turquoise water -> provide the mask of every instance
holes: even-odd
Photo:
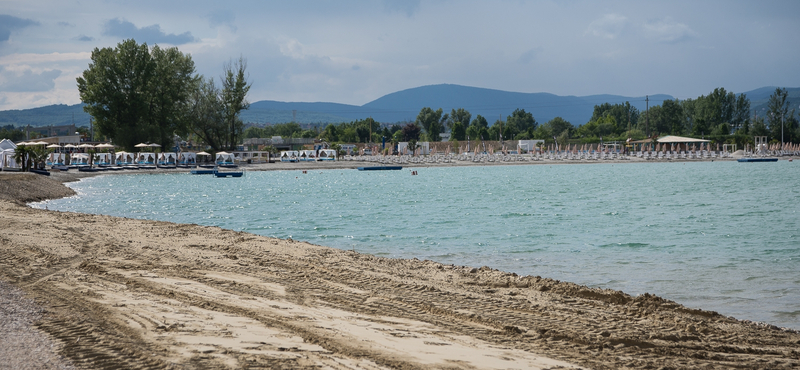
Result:
[[[525,275],[537,275],[597,287],[617,289],[634,295],[649,292],[695,308],[701,308],[740,318],[800,329],[800,163],[781,161],[774,163],[747,163],[725,162],[553,165],[417,168],[419,176],[411,176],[409,171],[371,171],[341,170],[249,172],[243,179],[218,179],[208,175],[119,175],[90,178],[70,184],[80,195],[35,205],[52,209],[217,226],[269,236],[307,241],[312,243],[388,257],[428,259],[457,265],[488,266]]]

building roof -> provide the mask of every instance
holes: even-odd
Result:
[[[712,141],[707,140],[692,138],[669,135],[667,136],[661,137],[657,139],[657,142],[662,143],[707,143]]]

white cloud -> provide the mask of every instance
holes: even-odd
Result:
[[[9,92],[41,92],[53,90],[55,86],[54,80],[61,75],[61,70],[47,70],[36,72],[30,69],[26,69],[22,71],[17,71],[0,69],[0,91]]]
[[[676,22],[667,16],[666,18],[649,21],[643,25],[643,28],[645,36],[658,42],[671,44],[686,41],[695,38],[697,34],[690,27],[685,24]]]
[[[619,37],[628,23],[628,19],[624,16],[617,14],[607,14],[602,17],[591,22],[588,27],[587,32],[595,36],[607,39],[614,39]]]

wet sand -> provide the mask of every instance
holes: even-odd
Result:
[[[79,368],[331,368],[335,369],[566,368],[618,369],[667,368],[797,368],[800,364],[800,334],[795,331],[735,319],[707,311],[692,309],[649,294],[633,297],[617,291],[596,289],[534,276],[519,276],[485,267],[444,265],[431,261],[389,259],[295,241],[269,238],[220,228],[31,209],[26,202],[72,195],[72,191],[61,183],[86,175],[69,172],[46,177],[32,174],[0,173],[0,279],[24,293],[31,309],[41,313],[30,325],[54,341],[53,352]],[[298,170],[319,168],[299,164],[274,169]],[[359,162],[339,162],[354,167],[365,165]],[[51,368],[31,362],[31,368]],[[5,298],[15,294],[0,290]]]

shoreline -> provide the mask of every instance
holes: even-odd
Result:
[[[800,334],[794,330],[738,320],[712,312],[691,309],[649,294],[633,297],[617,291],[590,288],[539,277],[519,276],[485,267],[443,265],[432,261],[388,259],[288,240],[274,239],[220,228],[33,209],[23,203],[71,195],[72,190],[60,184],[87,176],[69,176],[69,172],[47,177],[31,174],[0,174],[0,226],[10,232],[2,237],[0,279],[22,290],[47,312],[36,325],[63,345],[58,353],[75,362],[98,366],[107,358],[131,368],[179,366],[237,367],[254,366],[377,368],[521,368],[584,367],[588,368],[697,367],[800,367]],[[321,169],[294,165],[269,170]],[[86,344],[74,344],[76,333]],[[80,173],[93,176],[106,173]]]

